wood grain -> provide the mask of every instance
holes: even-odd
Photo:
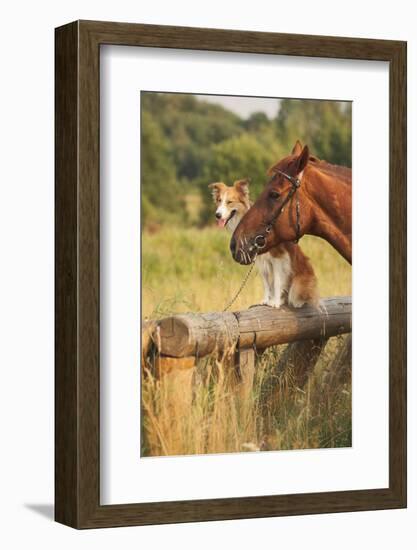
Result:
[[[56,520],[79,529],[86,528],[260,517],[270,516],[400,508],[406,506],[406,48],[405,42],[192,28],[79,21],[56,29],[56,334]],[[100,45],[113,44],[262,54],[389,61],[390,72],[390,303],[389,456],[390,472],[388,488],[338,492],[118,505],[100,505],[100,372],[99,197],[99,136],[99,69]]]
[[[75,115],[77,111],[77,73],[78,69],[77,54],[78,25],[74,23],[67,27],[65,32],[56,33],[55,76],[56,80],[55,97],[55,302],[55,520],[68,525],[78,525],[78,471],[77,456],[80,443],[77,428],[79,410],[77,385],[78,379],[77,349],[78,345],[77,298],[77,242],[78,238],[77,215],[77,119]]]
[[[351,297],[335,297],[322,300],[323,309],[318,310],[310,306],[296,309],[284,306],[279,309],[263,306],[259,306],[233,313],[216,313],[198,314],[194,313],[180,314],[158,321],[159,332],[160,352],[165,355],[175,357],[183,357],[194,356],[203,357],[216,351],[221,352],[237,345],[242,349],[252,348],[263,349],[275,345],[308,339],[327,338],[351,331]]]
[[[160,352],[165,355],[175,357],[183,357],[192,356],[203,357],[211,353],[216,350],[221,351],[235,346],[239,338],[239,325],[235,314],[228,312],[223,313],[185,314],[177,315],[160,320],[158,323],[159,330]]]
[[[255,350],[252,348],[247,349],[239,348],[235,355],[235,365],[237,372],[239,385],[238,386],[240,398],[243,403],[245,403],[249,396],[252,390],[255,373]]]

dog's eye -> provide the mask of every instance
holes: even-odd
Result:
[[[272,190],[269,193],[269,198],[276,200],[280,198],[280,193],[278,191]]]
[[[226,204],[228,205],[232,204],[233,201],[229,200],[228,200]]]

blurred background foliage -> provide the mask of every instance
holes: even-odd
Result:
[[[213,218],[213,207],[207,185],[215,181],[223,181],[230,186],[235,180],[248,177],[251,181],[251,198],[255,199],[267,180],[266,172],[271,165],[290,153],[296,139],[309,146],[312,154],[335,164],[351,166],[351,104],[347,102],[285,99],[277,100],[279,107],[275,118],[270,118],[263,112],[254,112],[245,119],[219,105],[208,102],[189,94],[141,92],[141,166],[142,214],[143,228],[152,230],[162,225],[193,226],[201,227],[209,224]]]
[[[143,232],[141,242],[141,310],[143,319],[156,319],[187,311],[199,312],[222,311],[241,285],[248,270],[234,261],[229,251],[230,233],[215,226],[214,205],[207,184],[221,180],[230,185],[237,179],[251,178],[251,196],[254,200],[266,182],[268,168],[291,152],[296,139],[308,144],[313,154],[330,162],[351,166],[351,103],[320,101],[217,98],[218,103],[203,96],[141,92],[141,180]],[[283,347],[270,348],[258,360],[254,388],[245,403],[235,400],[235,394],[225,382],[228,376],[206,377],[208,382],[194,386],[192,404],[185,396],[182,378],[164,388],[151,377],[143,378],[141,448],[145,456],[241,452],[248,443],[256,448],[275,449],[338,447],[351,446],[351,380],[341,381],[330,386],[326,380],[339,344],[332,339],[326,348],[325,358],[316,368],[305,391],[278,394],[267,411],[260,405],[263,388],[277,387],[276,365]],[[324,240],[308,235],[301,240],[302,249],[310,258],[318,279],[320,296],[351,295],[351,266]],[[237,312],[261,301],[262,284],[259,276],[253,275],[232,306]],[[227,373],[228,365],[215,355],[200,361],[198,373]],[[280,377],[282,389],[286,385]]]

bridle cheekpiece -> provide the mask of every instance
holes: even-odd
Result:
[[[254,240],[254,247],[256,248],[257,252],[265,248],[267,236],[271,231],[275,223],[284,210],[285,207],[295,194],[296,201],[296,239],[293,241],[297,244],[301,236],[300,215],[300,206],[297,192],[301,185],[301,180],[296,176],[292,176],[280,170],[275,170],[274,174],[269,181],[267,185],[273,181],[277,174],[279,174],[286,178],[292,185],[284,200],[275,214],[271,218],[266,225],[265,231],[256,236]]]

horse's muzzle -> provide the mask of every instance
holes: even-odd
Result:
[[[238,246],[238,244],[234,236],[232,236],[230,244],[230,249],[233,257],[235,261],[242,265],[250,265],[254,261],[257,251],[257,249],[255,245],[248,242],[242,243],[241,241]]]

